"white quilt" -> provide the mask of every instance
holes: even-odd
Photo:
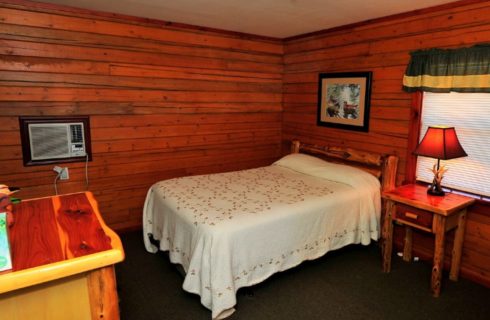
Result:
[[[275,273],[296,266],[303,261],[317,258],[329,251],[354,243],[368,244],[379,237],[380,197],[380,182],[368,173],[355,168],[329,163],[313,157],[294,153],[267,167],[227,173],[186,177],[167,180],[156,183],[149,189],[144,208],[143,221],[145,246],[148,251],[155,252],[159,249],[149,242],[148,234],[160,241],[160,250],[169,251],[170,261],[183,265],[186,275],[183,285],[184,290],[200,295],[202,304],[211,310],[213,319],[226,317],[231,314],[236,303],[236,292],[239,288],[259,283]]]

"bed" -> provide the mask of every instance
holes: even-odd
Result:
[[[380,191],[394,187],[397,158],[341,148],[311,146],[293,140],[291,153],[269,166],[241,171],[177,178],[157,182],[148,191],[143,214],[143,233],[145,246],[148,252],[168,251],[171,262],[182,266],[185,272],[183,289],[199,295],[204,306],[211,310],[213,319],[225,318],[233,313],[238,289],[262,282],[273,274],[299,265],[302,261],[315,259],[330,251],[352,244],[367,244],[379,238],[381,208]]]

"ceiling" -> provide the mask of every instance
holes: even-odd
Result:
[[[219,29],[279,38],[284,38],[367,20],[447,3],[455,0],[329,0],[43,0],[43,2],[66,5],[81,8],[122,14]]]

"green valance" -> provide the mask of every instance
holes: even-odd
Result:
[[[490,44],[481,44],[469,48],[451,49],[434,49],[422,50],[411,52],[411,59],[403,79],[403,89],[408,92],[420,91],[439,92],[448,92],[452,91],[461,92],[486,92],[490,93]]]

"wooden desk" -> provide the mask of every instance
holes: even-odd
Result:
[[[447,231],[457,228],[454,239],[450,275],[450,280],[458,281],[466,219],[466,208],[473,203],[474,199],[457,194],[449,193],[442,197],[427,195],[427,187],[411,184],[402,186],[391,191],[385,192],[381,196],[387,201],[382,233],[383,242],[382,246],[383,254],[383,272],[389,272],[391,267],[393,220],[405,226],[405,232],[403,259],[409,262],[412,258],[412,227],[421,230],[435,234],[435,243],[431,283],[431,289],[434,296],[439,297],[444,257],[445,235]]]
[[[14,207],[15,224],[9,229],[9,236],[14,269],[0,273],[0,318],[8,320],[52,319],[119,319],[118,302],[113,264],[124,260],[124,254],[120,238],[105,225],[98,210],[96,201],[90,192],[86,192],[24,201]]]

